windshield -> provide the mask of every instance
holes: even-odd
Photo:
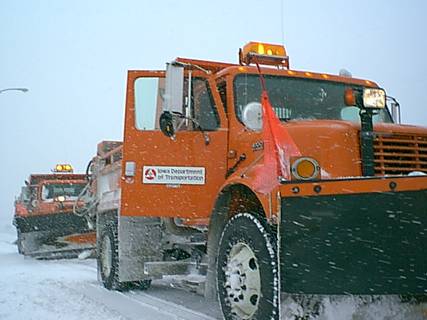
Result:
[[[69,183],[67,184],[44,184],[42,187],[42,200],[47,201],[52,201],[56,198],[60,196],[64,196],[66,200],[75,200],[83,189],[85,184],[75,184]]]
[[[266,85],[270,100],[276,114],[280,120],[340,120],[356,122],[360,122],[359,113],[359,108],[352,106],[346,106],[344,103],[344,91],[349,85],[336,82],[268,75],[264,75]],[[235,77],[234,84],[235,108],[237,117],[241,120],[243,108],[249,103],[254,102],[260,102],[261,88],[259,75],[255,74],[241,74]],[[379,111],[373,118],[373,122],[384,122],[391,123],[392,121],[388,111],[385,109]]]

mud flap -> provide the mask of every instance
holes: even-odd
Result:
[[[140,217],[136,217],[120,216],[119,222],[118,235],[119,261],[119,281],[124,282],[140,281],[148,278],[144,271],[144,263],[151,261],[162,261],[162,255],[161,244],[162,234],[160,218]]]
[[[418,191],[312,196],[282,198],[281,210],[280,239],[281,291],[289,293],[312,294],[427,294],[427,259],[425,253],[427,249],[427,190]]]

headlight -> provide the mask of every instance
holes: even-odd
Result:
[[[320,175],[320,167],[318,163],[315,159],[308,157],[300,157],[302,158],[298,158],[292,163],[291,168],[291,172],[293,177],[298,180],[311,180],[318,179]]]
[[[363,91],[363,103],[365,108],[373,108],[380,109],[385,108],[386,102],[386,98],[385,91],[381,89],[367,88],[366,87]]]
[[[59,196],[55,199],[60,202],[64,202],[65,200],[65,196]]]

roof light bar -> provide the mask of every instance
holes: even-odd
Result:
[[[264,65],[284,66],[289,70],[289,57],[288,57],[284,46],[272,44],[256,42],[248,42],[243,48],[239,50],[239,61],[241,65],[245,64],[248,65],[252,63],[256,63]]]

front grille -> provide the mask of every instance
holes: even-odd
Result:
[[[413,171],[419,171],[427,173],[427,135],[387,133],[376,133],[376,136],[374,140],[375,172],[376,175],[396,175],[407,174]]]

